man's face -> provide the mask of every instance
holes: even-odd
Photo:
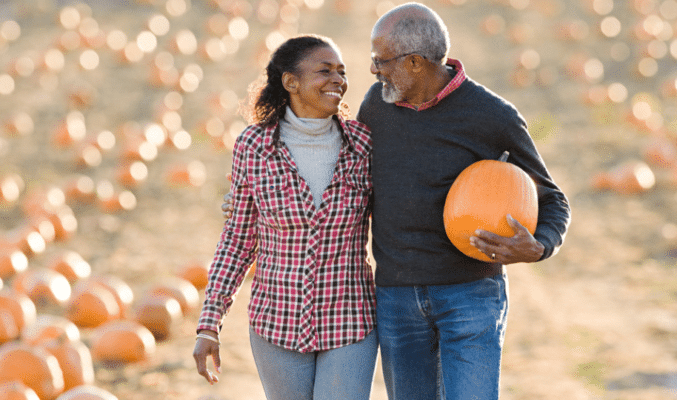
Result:
[[[389,103],[393,103],[406,100],[408,91],[414,86],[414,80],[405,67],[403,61],[406,60],[406,56],[394,53],[389,47],[384,39],[379,36],[372,37],[372,58],[371,71],[383,85],[382,90],[382,97],[385,102]]]

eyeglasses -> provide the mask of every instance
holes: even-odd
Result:
[[[416,54],[419,52],[409,52],[411,53],[406,53],[387,59],[384,60],[374,57],[371,58],[372,62],[376,68],[376,69],[380,69],[386,64],[399,58],[408,56],[409,55]]]

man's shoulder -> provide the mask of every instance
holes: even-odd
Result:
[[[504,113],[519,115],[519,113],[515,105],[505,98],[486,86],[469,78],[462,84],[461,89],[469,95],[463,98],[469,101],[477,102],[482,104],[481,109],[490,109],[499,110]]]

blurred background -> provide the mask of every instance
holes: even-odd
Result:
[[[233,140],[246,125],[236,111],[250,83],[259,77],[273,48],[298,33],[318,33],[332,37],[342,50],[350,85],[345,100],[355,115],[370,84],[370,29],[381,14],[403,1],[349,0],[0,0],[0,283],[0,386],[0,392],[22,376],[7,354],[19,345],[27,351],[59,336],[83,344],[92,358],[89,378],[79,378],[122,399],[264,399],[248,345],[246,311],[250,281],[246,282],[221,334],[223,367],[220,384],[211,387],[195,371],[191,353],[206,271],[222,228],[221,198],[227,192]],[[469,76],[515,104],[529,123],[530,132],[552,174],[572,202],[573,223],[561,253],[541,263],[509,266],[511,307],[503,364],[502,399],[677,399],[677,216],[677,0],[425,0],[447,23],[451,37],[450,57],[462,60]],[[106,335],[122,320],[149,329],[129,340]],[[386,399],[380,369],[375,378],[373,399]],[[20,317],[2,307],[23,298]],[[57,388],[40,393],[42,398],[54,398],[68,387]],[[107,290],[91,290],[94,281]]]

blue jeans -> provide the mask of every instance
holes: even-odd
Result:
[[[487,400],[498,399],[501,356],[507,319],[508,305],[507,275],[502,274],[463,284],[430,286],[377,287],[377,323],[384,376],[389,400],[431,400],[436,399],[471,400]]]
[[[307,353],[295,352],[270,343],[258,335],[250,328],[250,340],[254,358],[267,400],[369,400],[373,380],[378,348],[378,336],[375,329],[364,339],[356,343],[331,350]]]

